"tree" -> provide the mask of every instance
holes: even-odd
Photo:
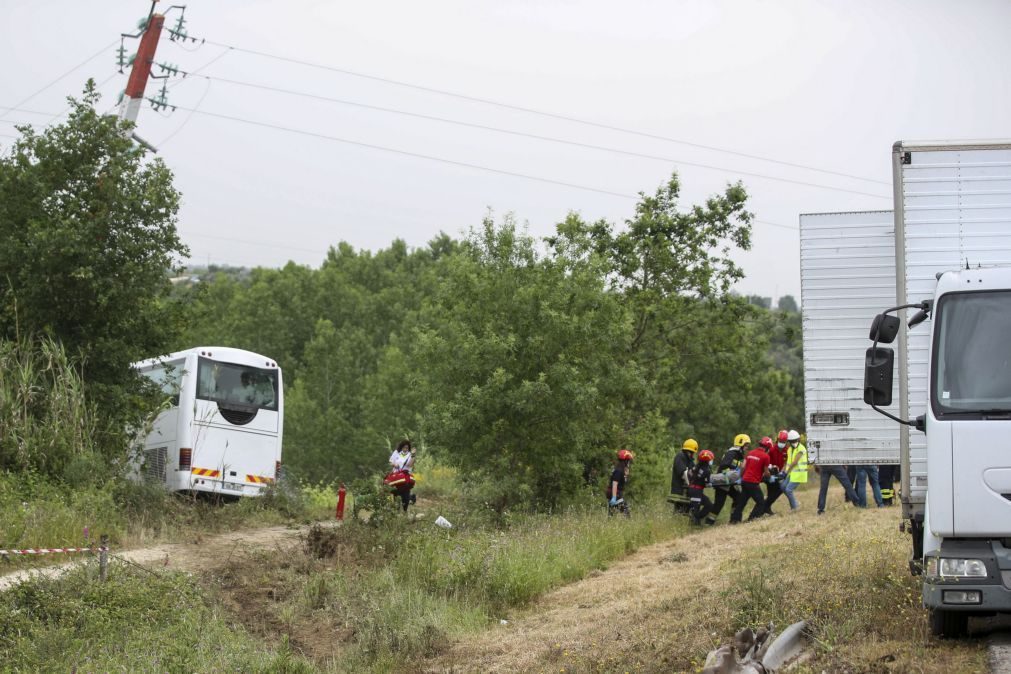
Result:
[[[785,295],[778,298],[777,308],[782,311],[795,313],[799,311],[798,305],[795,299],[792,295]]]
[[[428,402],[423,417],[425,438],[469,476],[483,476],[494,491],[485,497],[501,510],[529,496],[546,505],[581,487],[584,466],[612,452],[625,420],[622,407],[640,383],[635,368],[624,367],[631,327],[618,294],[606,290],[606,269],[596,260],[553,259],[537,256],[535,240],[521,232],[508,217],[500,227],[487,218],[479,231],[472,232],[463,253],[447,260],[441,275],[443,282],[413,336],[412,363]]]
[[[135,379],[130,362],[163,353],[181,325],[181,306],[169,300],[168,271],[186,251],[177,234],[175,224],[180,195],[172,185],[172,174],[160,159],[149,160],[128,138],[129,126],[94,110],[99,98],[93,81],[88,82],[81,101],[70,99],[72,110],[68,121],[38,133],[29,126],[18,127],[21,136],[0,160],[0,331],[4,335],[47,333],[61,341],[71,353],[81,353],[89,389],[108,418],[122,418],[128,399],[122,393]]]
[[[679,203],[680,184],[675,174],[651,196],[642,193],[634,215],[621,232],[604,220],[589,226],[574,215],[558,226],[556,235],[548,241],[557,256],[583,258],[593,253],[606,263],[611,289],[622,296],[634,326],[628,356],[649,383],[648,394],[628,403],[631,418],[636,419],[658,412],[667,417],[679,434],[693,428],[681,419],[702,417],[716,409],[686,400],[685,391],[697,402],[699,392],[711,390],[715,381],[704,373],[722,370],[725,364],[739,353],[754,358],[757,344],[744,338],[743,308],[728,299],[732,285],[744,275],[732,258],[734,248],[749,249],[752,217],[746,208],[747,194],[741,184],[729,185],[723,194],[711,196],[704,204],[681,210]]]

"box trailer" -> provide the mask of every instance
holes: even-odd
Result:
[[[898,464],[900,435],[897,425],[869,408],[863,401],[863,356],[867,346],[868,325],[885,304],[891,306],[896,297],[896,279],[894,245],[894,220],[892,210],[804,214],[800,216],[800,246],[805,415],[810,462],[816,464]],[[892,411],[898,413],[897,404]]]

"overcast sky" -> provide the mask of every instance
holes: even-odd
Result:
[[[142,109],[137,128],[173,170],[184,199],[178,226],[196,262],[279,266],[289,260],[318,267],[328,247],[344,240],[359,248],[383,249],[396,237],[421,247],[441,231],[458,237],[491,210],[498,216],[511,212],[540,238],[570,211],[619,223],[631,215],[638,191],[652,192],[675,170],[682,177],[684,205],[701,201],[737,179],[745,182],[756,219],[753,250],[738,257],[748,276],[737,289],[768,296],[799,295],[798,214],[808,212],[891,209],[890,149],[896,139],[1010,138],[1011,87],[1005,70],[1011,61],[1011,1],[761,0],[543,1],[340,2],[325,0],[190,0],[185,14],[189,33],[218,44],[175,44],[164,35],[156,59],[215,77],[654,157],[633,156],[199,78],[170,82],[169,102],[180,107],[173,113]],[[0,146],[11,140],[13,121],[45,126],[89,76],[102,83],[103,107],[112,108],[127,79],[114,65],[119,33],[132,31],[151,6],[142,0],[0,0],[0,120]],[[434,89],[638,132],[628,133],[436,93]],[[209,113],[295,129],[317,135],[302,135],[214,116]],[[740,156],[720,149],[868,179],[864,180]],[[2,113],[66,72],[66,76],[13,111]],[[329,66],[331,71],[292,63],[291,59]],[[324,139],[328,136],[409,154]],[[146,94],[155,95],[162,82],[152,81]]]

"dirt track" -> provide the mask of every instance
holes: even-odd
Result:
[[[139,565],[193,572],[205,571],[225,564],[232,555],[241,554],[244,550],[294,546],[303,530],[284,526],[272,527],[226,533],[203,537],[190,543],[166,544],[140,549],[121,551],[111,550],[113,556]],[[78,560],[62,564],[18,571],[0,576],[0,591],[32,576],[55,576],[85,561]]]
[[[782,515],[732,527],[724,525],[700,530],[680,538],[649,546],[580,581],[554,590],[523,610],[504,617],[508,622],[457,642],[437,662],[425,663],[428,672],[607,671],[683,671],[688,653],[717,647],[726,636],[711,624],[698,621],[698,616],[710,615],[714,624],[721,622],[719,612],[727,610],[721,593],[729,583],[728,565],[737,572],[745,570],[753,547],[774,545],[803,537],[826,536],[840,524],[835,516],[843,507],[834,497],[827,516],[816,517],[810,497],[804,509],[792,514],[784,506]],[[876,512],[861,513],[868,527],[895,528],[898,520],[896,509]],[[692,669],[702,667],[697,661]]]

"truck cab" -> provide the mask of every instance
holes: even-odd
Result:
[[[924,415],[915,421],[902,421],[926,432],[928,489],[922,543],[923,603],[931,612],[931,631],[940,636],[960,636],[966,632],[968,616],[1011,612],[1011,450],[1011,294],[1011,268],[978,268],[938,273],[934,299],[921,305],[922,316],[931,315],[930,331],[928,404]],[[882,402],[880,384],[890,385],[890,349],[875,347],[868,351],[864,398],[874,407]],[[888,320],[882,314],[872,327],[872,337],[888,343],[891,331],[883,327]],[[923,320],[912,319],[910,330]]]

